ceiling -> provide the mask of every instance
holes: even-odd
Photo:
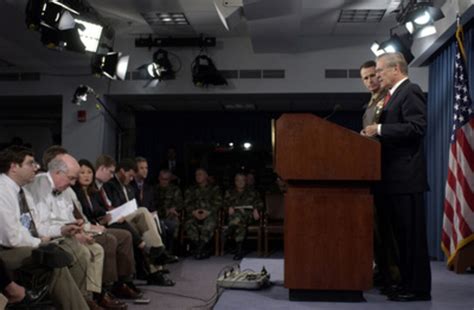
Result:
[[[327,38],[336,45],[355,37],[366,36],[386,36],[395,23],[395,15],[390,13],[399,6],[400,0],[243,0],[243,17],[237,25],[229,31],[225,29],[218,16],[213,0],[90,0],[89,2],[108,24],[114,28],[116,36],[135,37],[152,33],[157,36],[186,37],[204,35],[218,38],[229,37],[250,37],[255,53],[268,52],[278,53],[293,52],[318,48],[314,42],[327,45]],[[38,33],[26,30],[25,19],[25,7],[28,0],[0,0],[0,69],[8,70],[11,66],[35,68],[42,71],[59,69],[65,66],[69,69],[84,71],[84,55],[73,53],[56,53],[42,47]],[[372,23],[339,23],[338,19],[342,9],[347,10],[386,10],[380,22]],[[148,24],[142,14],[159,12],[184,13],[190,25],[164,25]],[[67,0],[72,3],[82,0]],[[311,41],[310,46],[304,43]]]

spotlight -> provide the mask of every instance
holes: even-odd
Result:
[[[409,45],[405,42],[396,34],[392,34],[390,38],[390,39],[385,41],[380,44],[378,49],[376,52],[379,54],[373,53],[378,56],[385,53],[390,53],[399,52],[403,54],[407,63],[409,63],[414,59],[414,55],[411,53]]]
[[[97,54],[93,57],[92,62],[92,67],[93,73],[99,74],[115,80],[117,79],[124,80],[128,68],[129,56],[122,56],[122,54],[118,52],[109,52],[105,54]]]
[[[75,92],[73,96],[72,103],[76,104],[76,105],[80,106],[82,103],[87,101],[87,96],[90,94],[94,94],[94,90],[88,86],[86,85],[79,85]]]
[[[205,55],[200,55],[195,58],[192,64],[192,72],[193,82],[195,86],[200,87],[207,87],[210,85],[227,85],[227,81],[219,72],[215,66],[211,58]]]
[[[98,48],[100,39],[102,34],[103,28],[101,25],[97,24],[87,21],[75,18],[75,21],[77,25],[77,30],[79,34],[80,39],[84,45],[86,51],[92,52],[96,53]]]
[[[72,14],[79,15],[79,13],[71,8],[57,1],[52,0],[43,4],[41,12],[41,25],[47,27],[59,30],[63,30],[72,29],[75,27],[75,22]]]
[[[153,58],[153,62],[149,64],[141,65],[138,69],[142,76],[148,77],[149,81],[144,87],[155,87],[160,81],[165,80],[170,80],[175,79],[175,75],[176,71],[174,70],[172,65],[168,57],[168,51],[160,49],[154,53]]]
[[[243,146],[244,150],[250,150],[252,148],[252,144],[248,142],[244,142],[246,143],[243,143]]]
[[[440,8],[434,7],[431,1],[426,2],[418,2],[410,3],[405,10],[403,10],[399,16],[396,17],[398,21],[405,24],[406,29],[412,34],[414,38],[420,38],[428,36],[437,32],[434,26],[434,22],[444,17],[444,15]]]
[[[243,5],[243,0],[214,0],[214,5],[220,19],[227,31],[230,31],[234,27],[240,23],[243,13],[242,9]]]

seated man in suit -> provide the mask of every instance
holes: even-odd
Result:
[[[177,257],[169,254],[166,250],[158,231],[157,224],[148,209],[141,207],[138,210],[127,216],[121,222],[110,225],[110,227],[130,230],[131,226],[131,232],[140,234],[142,241],[138,246],[140,250],[146,254],[145,258],[152,260],[147,265],[150,273],[147,277],[148,284],[167,286],[173,286],[174,282],[163,273],[161,265],[178,261]],[[129,185],[135,174],[135,161],[128,159],[124,159],[117,167],[118,171],[114,175],[111,171],[115,171],[115,161],[110,156],[102,155],[96,160],[96,180],[102,205],[106,210],[110,210],[123,204],[130,200],[135,198],[133,189]]]
[[[186,190],[185,195],[186,221],[184,225],[187,235],[190,239],[193,245],[194,255],[196,259],[201,259],[208,258],[210,254],[208,246],[210,241],[213,237],[217,224],[218,215],[219,211],[222,206],[222,198],[220,190],[217,186],[213,186],[208,183],[208,175],[206,169],[200,168],[195,171],[196,184]]]

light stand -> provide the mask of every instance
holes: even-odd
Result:
[[[90,87],[86,85],[79,85],[75,92],[73,96],[72,102],[78,106],[87,101],[87,96],[90,94],[94,96],[97,101],[96,106],[97,109],[100,110],[103,108],[113,121],[118,129],[116,140],[117,139],[116,157],[120,160],[121,155],[122,142],[121,140],[124,129],[117,118],[107,106],[100,96]]]

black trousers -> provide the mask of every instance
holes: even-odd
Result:
[[[431,273],[429,256],[428,251],[426,227],[426,219],[424,205],[424,198],[423,193],[411,193],[407,194],[385,194],[383,207],[387,212],[391,221],[394,234],[398,246],[399,256],[398,254],[399,262],[398,261],[401,277],[401,284],[404,289],[410,292],[421,293],[430,293],[431,289]]]

